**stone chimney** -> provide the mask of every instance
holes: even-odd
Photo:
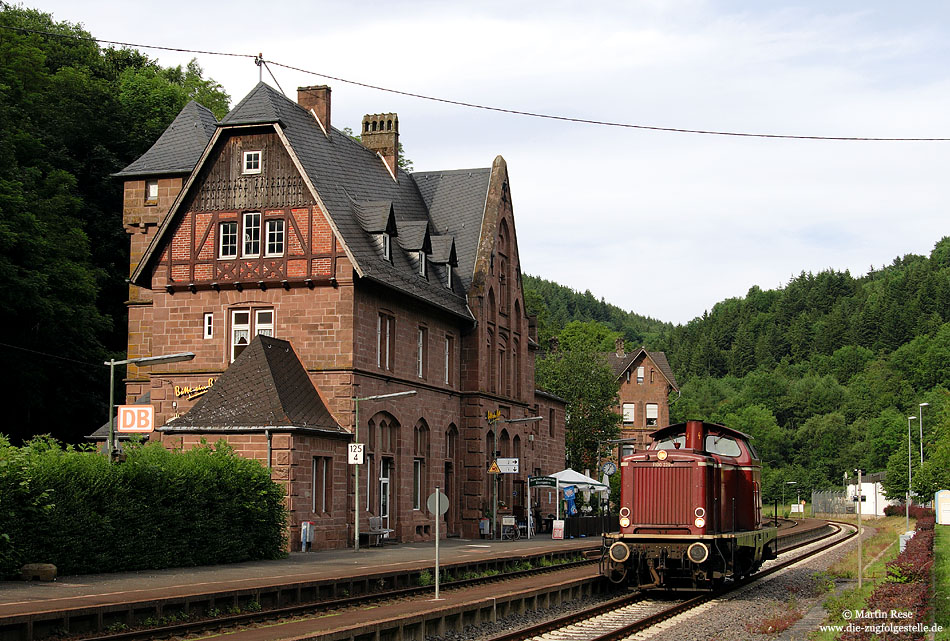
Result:
[[[397,174],[398,164],[398,149],[399,145],[398,134],[398,116],[394,113],[364,115],[360,134],[362,143],[367,148],[380,154],[384,159],[394,176]]]
[[[298,87],[298,104],[308,111],[312,109],[328,134],[331,126],[331,87],[324,85],[318,86]]]
[[[623,337],[618,337],[615,342],[616,354],[618,358],[624,358],[626,354],[625,355],[624,341]]]

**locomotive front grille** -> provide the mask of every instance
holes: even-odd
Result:
[[[649,463],[634,464],[633,486],[634,490],[634,499],[631,519],[634,524],[645,526],[687,526],[693,521],[693,510],[690,504],[692,466],[657,465]]]

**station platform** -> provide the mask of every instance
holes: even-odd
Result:
[[[435,542],[386,544],[381,547],[361,547],[358,552],[350,548],[329,551],[295,552],[281,560],[248,562],[223,565],[90,575],[62,576],[51,582],[0,581],[0,617],[12,617],[47,612],[145,602],[196,595],[258,589],[276,585],[348,578],[435,567]],[[600,549],[601,537],[554,540],[547,533],[528,540],[504,541],[453,538],[441,541],[439,546],[440,566],[471,564],[498,558],[517,558],[551,553]]]

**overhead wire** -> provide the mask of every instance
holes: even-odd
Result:
[[[261,54],[244,54],[142,44],[65,34],[60,34],[0,24],[0,29],[5,29],[50,36],[68,38],[122,46],[203,55],[211,55],[250,58],[259,66],[264,65],[282,93],[286,95],[267,63],[286,69],[351,85],[413,98],[457,106],[500,113],[580,124],[662,132],[733,137],[775,139],[829,141],[886,142],[949,142],[950,137],[892,137],[804,135],[746,132],[659,126],[565,116],[514,109],[450,99],[380,86],[318,72],[271,60],[264,60]]]

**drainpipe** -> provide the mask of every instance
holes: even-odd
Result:
[[[272,468],[272,436],[270,430],[265,430],[265,433],[267,441],[267,467],[270,472]]]

